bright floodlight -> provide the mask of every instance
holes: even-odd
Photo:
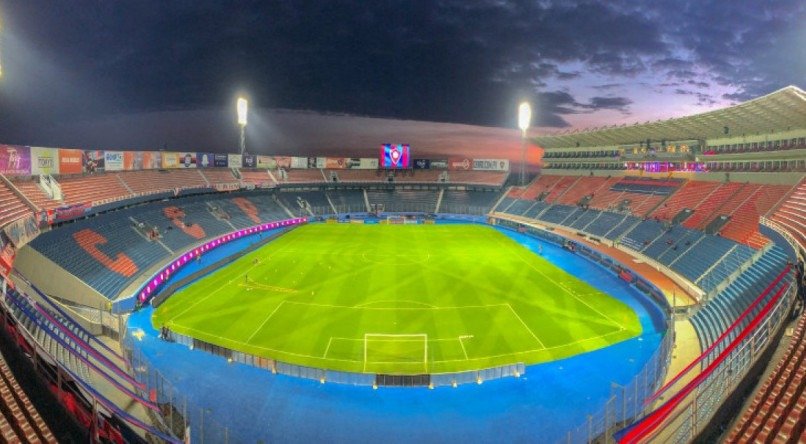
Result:
[[[521,131],[525,132],[529,128],[531,119],[531,108],[529,102],[524,102],[519,105],[519,112],[518,125]]]
[[[248,104],[247,100],[241,97],[237,101],[237,106],[238,124],[244,127],[247,123],[247,108]]]

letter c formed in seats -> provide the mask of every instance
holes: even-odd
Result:
[[[186,234],[196,239],[202,239],[206,237],[206,234],[203,228],[198,224],[194,224],[191,226],[187,226],[184,222],[185,213],[180,207],[170,206],[163,209],[163,213],[165,217],[172,221],[174,225],[180,229]]]
[[[108,241],[104,236],[91,229],[83,229],[73,234],[73,238],[80,247],[91,256],[110,270],[126,277],[130,277],[137,273],[138,269],[137,265],[125,254],[121,252],[116,255],[115,259],[110,258],[108,255],[98,249],[98,244],[106,244]]]

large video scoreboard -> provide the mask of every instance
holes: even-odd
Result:
[[[380,150],[379,167],[385,169],[407,169],[411,168],[411,159],[410,146],[407,144],[382,144]]]

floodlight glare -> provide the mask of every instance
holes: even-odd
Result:
[[[237,106],[238,124],[244,127],[247,123],[247,108],[248,104],[247,100],[241,97],[237,101]]]
[[[519,105],[519,112],[518,125],[521,131],[525,132],[529,128],[531,119],[531,108],[529,102],[524,102]]]

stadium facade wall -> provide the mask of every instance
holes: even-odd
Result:
[[[103,308],[107,306],[108,299],[93,288],[31,247],[26,245],[17,254],[14,265],[16,269],[24,276],[35,281],[38,288],[46,294],[60,299],[95,308]]]
[[[677,178],[701,181],[712,181],[725,182],[727,177],[732,182],[748,182],[758,184],[783,185],[796,185],[803,177],[803,172],[779,172],[775,173],[735,172],[691,173],[685,172],[671,173],[649,173],[633,170],[590,170],[542,169],[540,174],[555,176],[590,176],[605,177],[638,176],[657,179]]]

